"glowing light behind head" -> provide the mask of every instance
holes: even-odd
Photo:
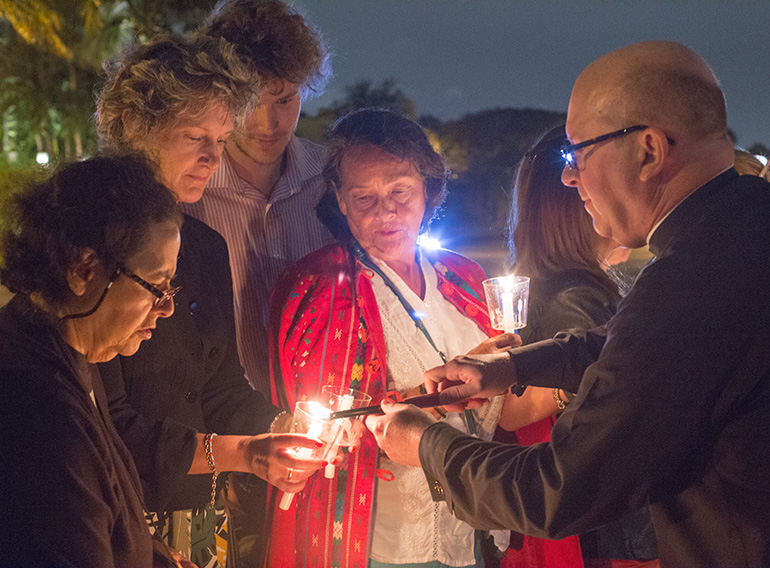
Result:
[[[429,249],[436,250],[441,248],[441,244],[439,240],[435,238],[430,237],[424,234],[418,235],[417,242],[418,246],[423,247]]]

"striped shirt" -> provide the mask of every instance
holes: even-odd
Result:
[[[334,240],[332,236],[316,217],[315,207],[325,189],[321,174],[325,153],[324,147],[292,135],[287,148],[285,171],[278,181],[269,200],[236,173],[226,152],[222,156],[221,165],[209,181],[202,199],[195,204],[184,204],[184,211],[218,231],[227,242],[233,279],[235,316],[239,355],[251,385],[266,396],[270,396],[267,319],[270,291],[277,278],[289,265]]]

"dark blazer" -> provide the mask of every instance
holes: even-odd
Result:
[[[267,431],[278,410],[248,385],[238,358],[235,334],[232,285],[226,243],[219,234],[198,220],[185,215],[181,236],[181,246],[175,283],[183,287],[175,298],[175,312],[169,319],[159,319],[151,340],[145,342],[134,356],[117,358],[111,362],[100,365],[114,423],[135,459],[144,487],[148,510],[161,511],[203,507],[210,497],[211,475],[187,475],[195,450],[197,432],[255,435]]]
[[[5,489],[0,527],[0,567],[29,567],[74,566],[86,568],[101,568],[111,566],[146,568],[152,564],[152,545],[143,514],[140,482],[129,453],[112,426],[103,389],[96,368],[64,341],[47,315],[37,309],[23,295],[17,295],[0,312],[0,455],[4,456],[0,474],[0,485]]]
[[[480,528],[507,528],[550,539],[585,532],[648,501],[663,566],[714,566],[749,567],[770,565],[770,275],[770,184],[755,176],[740,176],[731,168],[685,199],[657,228],[649,245],[657,261],[646,267],[606,327],[580,333],[575,331],[511,352],[519,379],[530,384],[576,389],[578,395],[556,423],[550,443],[526,447],[481,442],[438,424],[427,429],[420,443],[420,460],[429,478],[436,478],[454,514]]]

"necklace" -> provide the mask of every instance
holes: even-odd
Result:
[[[255,164],[259,165],[263,165],[258,162],[246,152],[240,144],[234,139],[232,141],[235,146],[239,151],[241,153],[250,161]]]

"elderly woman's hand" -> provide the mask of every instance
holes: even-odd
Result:
[[[520,336],[510,332],[488,338],[474,348],[467,352],[467,355],[481,355],[497,353],[513,348],[518,347],[522,345],[522,340]]]

